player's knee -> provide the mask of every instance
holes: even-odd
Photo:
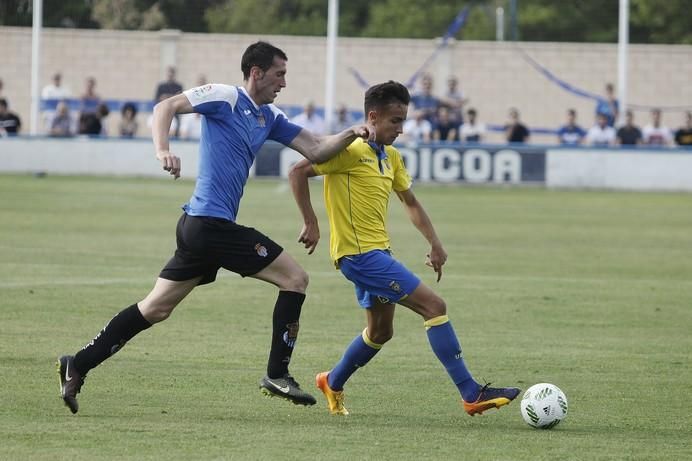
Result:
[[[148,302],[145,300],[138,303],[140,309],[143,317],[152,324],[166,320],[171,314],[176,306],[175,304],[168,302]]]
[[[376,330],[368,331],[368,336],[371,341],[376,344],[382,345],[391,340],[394,334],[393,328],[381,328]]]
[[[298,269],[291,271],[284,283],[284,286],[281,287],[282,290],[292,291],[300,293],[305,293],[306,290],[309,283],[309,277],[306,271],[299,267]]]
[[[436,295],[431,301],[428,306],[428,318],[432,318],[440,316],[446,315],[446,305],[445,301],[441,298]]]

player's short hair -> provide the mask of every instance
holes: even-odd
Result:
[[[259,41],[252,44],[244,51],[241,61],[241,69],[243,73],[244,81],[249,78],[252,67],[256,66],[260,68],[261,70],[266,71],[271,67],[275,56],[278,56],[280,59],[287,60],[287,56],[282,50],[264,41]]]
[[[390,80],[390,81],[373,86],[368,89],[365,94],[364,103],[365,115],[371,110],[381,108],[389,104],[398,103],[408,105],[410,101],[410,95],[408,89],[401,83]]]

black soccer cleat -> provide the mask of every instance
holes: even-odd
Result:
[[[66,355],[59,358],[57,362],[57,368],[60,384],[60,394],[65,404],[73,414],[77,414],[79,406],[76,397],[80,391],[85,377],[80,375],[74,366],[74,356]]]
[[[289,373],[280,378],[270,378],[266,376],[261,379],[259,385],[260,391],[265,395],[271,397],[279,397],[287,400],[297,405],[305,405],[307,406],[316,404],[316,399],[311,395],[301,389],[300,386]]]

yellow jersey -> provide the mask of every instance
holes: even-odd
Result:
[[[330,256],[336,265],[341,257],[349,255],[359,254],[378,249],[390,249],[390,240],[386,228],[388,204],[391,191],[406,191],[412,186],[412,180],[397,149],[391,146],[385,146],[384,152],[380,154],[360,137],[338,154],[326,162],[313,165],[313,169],[317,175],[324,175],[324,199],[330,226]]]

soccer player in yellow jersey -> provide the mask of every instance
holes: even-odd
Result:
[[[460,345],[447,315],[445,302],[405,266],[392,257],[389,237],[386,230],[387,207],[391,191],[395,192],[403,204],[412,222],[431,245],[426,263],[436,272],[439,283],[447,255],[426,212],[411,189],[412,181],[398,151],[391,145],[402,132],[402,126],[406,118],[410,97],[407,89],[400,83],[391,81],[370,87],[365,94],[364,108],[368,127],[375,141],[356,140],[330,160],[316,165],[304,160],[296,164],[288,176],[292,190],[305,222],[299,238],[311,255],[320,239],[318,221],[311,204],[308,183],[308,177],[324,175],[324,196],[330,227],[330,255],[336,266],[354,285],[359,304],[366,310],[367,328],[350,343],[340,361],[328,372],[319,373],[316,378],[317,387],[324,393],[331,413],[345,415],[343,387],[350,376],[369,361],[393,335],[394,304],[404,305],[422,316],[431,347],[459,390],[465,411],[470,415],[479,414],[490,408],[498,408],[511,402],[521,391],[516,388],[492,388],[487,385],[481,386],[473,379],[464,362]]]

